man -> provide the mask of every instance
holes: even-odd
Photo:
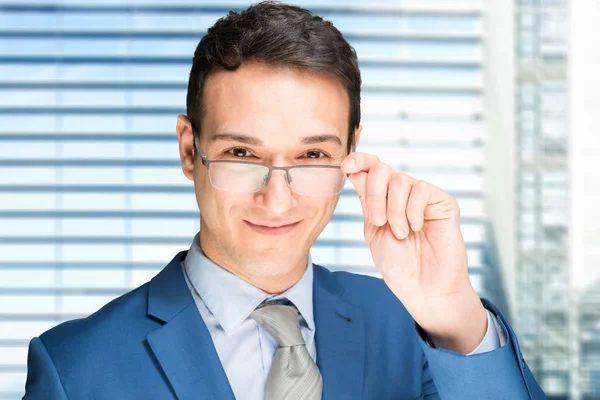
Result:
[[[373,155],[354,151],[360,140],[360,78],[356,54],[335,27],[303,9],[275,3],[260,3],[240,14],[232,13],[218,21],[200,42],[194,55],[187,95],[187,116],[179,115],[176,128],[183,173],[193,181],[202,225],[189,251],[181,252],[147,284],[113,301],[86,319],[69,321],[30,341],[25,399],[439,399],[541,399],[545,397],[522,358],[516,338],[499,310],[478,296],[469,281],[465,243],[460,232],[458,202],[441,189],[396,172]],[[344,272],[331,272],[311,261],[309,250],[330,219],[347,178],[358,192],[364,216],[364,235],[383,280]]]

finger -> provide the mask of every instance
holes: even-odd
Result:
[[[341,165],[342,172],[349,175],[348,179],[352,183],[356,190],[360,201],[363,214],[366,223],[370,223],[368,212],[366,206],[366,182],[368,173],[372,167],[380,163],[379,159],[377,156],[367,153],[353,152],[345,158]]]
[[[457,200],[442,189],[430,184],[429,185],[431,192],[430,198],[427,206],[425,210],[423,222],[430,221],[448,219],[452,219],[456,222],[456,226],[460,228],[460,209]]]
[[[410,231],[408,220],[406,214],[407,203],[414,179],[406,175],[400,174],[395,174],[391,179],[389,185],[387,203],[387,216],[388,222],[395,236],[401,240],[407,237]]]
[[[376,226],[383,226],[387,221],[387,201],[389,182],[395,172],[389,165],[379,162],[376,166],[372,167],[368,173],[366,185],[366,209],[368,213],[367,215],[372,224]]]
[[[356,173],[362,171],[369,172],[371,168],[373,168],[381,162],[377,156],[371,154],[359,152],[353,152],[345,158],[341,165],[342,171],[347,174],[351,174]]]
[[[366,185],[368,173],[366,172],[359,172],[349,176],[348,180],[350,181],[355,188],[360,202],[362,211],[364,218],[365,223],[371,223],[367,217],[368,213],[367,212],[365,195],[366,191]]]
[[[433,187],[424,181],[415,181],[412,185],[406,209],[406,215],[410,226],[413,231],[418,232],[423,227],[425,210],[430,201]]]

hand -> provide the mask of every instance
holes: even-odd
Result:
[[[342,170],[350,175],[349,179],[358,192],[364,217],[364,237],[370,249],[374,262],[387,285],[403,304],[418,324],[425,330],[436,346],[466,354],[474,350],[484,337],[487,329],[487,314],[469,279],[466,247],[460,228],[460,211],[457,201],[446,192],[428,183],[394,171],[392,167],[382,162],[374,155],[354,151],[342,162]]]

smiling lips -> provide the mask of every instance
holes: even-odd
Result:
[[[265,225],[257,224],[244,220],[247,225],[257,232],[262,234],[273,235],[279,235],[288,233],[295,229],[300,222],[300,221],[289,223],[265,223]]]

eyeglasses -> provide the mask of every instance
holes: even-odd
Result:
[[[216,160],[208,160],[206,155],[201,151],[198,136],[194,135],[195,145],[203,165],[207,167],[211,184],[217,189],[229,192],[242,193],[251,193],[259,191],[262,187],[267,185],[273,170],[282,170],[286,172],[287,183],[293,192],[299,195],[311,197],[321,197],[338,195],[342,190],[347,178],[339,166],[321,165],[304,165],[284,167],[269,166],[264,164],[242,161]]]

